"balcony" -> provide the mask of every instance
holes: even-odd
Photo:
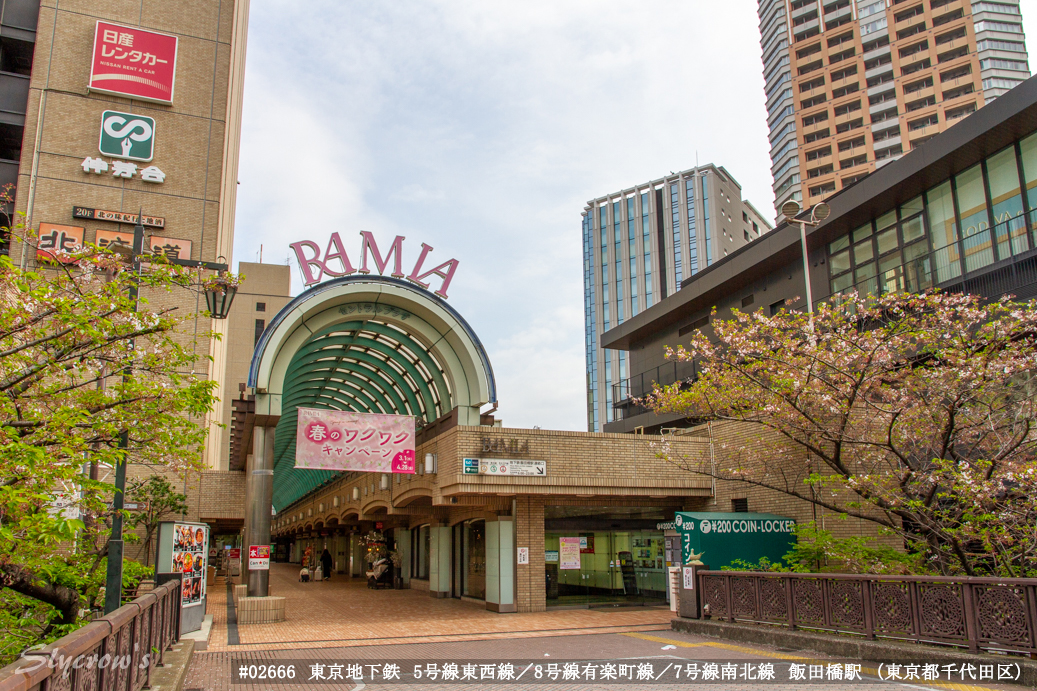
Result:
[[[825,14],[824,19],[826,25],[844,17],[849,17],[851,13],[851,7],[848,5],[839,9]]]
[[[909,131],[908,135],[912,149],[916,147],[924,140],[926,140],[939,133],[940,127],[938,123],[937,123]],[[889,148],[885,146],[882,148]]]
[[[826,85],[822,83],[812,88],[797,93],[799,100],[805,100],[817,95],[826,93]]]
[[[816,13],[817,9],[817,4],[813,3],[809,3],[801,7],[792,11],[791,16],[792,20],[794,21],[799,18],[807,15],[812,12]]]
[[[968,36],[967,34],[936,45],[936,52],[941,55],[951,52],[959,48],[968,46]]]
[[[907,68],[929,59],[930,59],[930,53],[928,49],[924,49],[922,50],[900,59],[900,66],[902,71],[911,71]]]
[[[936,93],[936,88],[935,85],[929,86],[923,87],[913,92],[904,94],[904,100],[912,104],[919,102],[930,97],[935,97]]]
[[[942,102],[948,107],[953,108],[965,102],[974,100],[976,95],[980,90],[976,88],[968,89],[972,83],[968,82],[961,88],[953,89],[949,89],[943,92]]]
[[[978,84],[976,84],[975,75],[973,74],[965,74],[951,79],[945,80],[940,82],[941,89],[945,91],[972,83],[977,86],[978,91]]]
[[[965,7],[963,0],[953,0],[932,10],[932,14],[941,16],[958,9],[964,9]],[[971,9],[971,2],[969,6]]]
[[[881,56],[891,54],[891,44],[887,43],[886,45],[878,47],[870,51],[863,53],[862,58],[865,63]]]
[[[678,382],[689,382],[694,380],[697,375],[697,369],[694,363],[672,361],[613,384],[613,397],[616,421],[651,412],[637,401],[653,391],[655,385],[668,386]]]
[[[800,128],[804,136],[815,133],[821,130],[830,128],[832,125],[830,119],[828,120],[821,121],[808,125],[804,125]]]
[[[909,24],[913,21],[917,21],[919,17],[924,16],[924,3],[920,2],[916,7],[920,12],[910,14],[906,14],[910,8],[896,8],[897,12],[894,16],[894,25],[897,27],[905,26]]]
[[[807,40],[805,34],[812,32],[817,33],[819,25],[819,20],[815,18],[813,19],[793,28],[794,40],[797,42],[801,40]]]
[[[836,88],[859,80],[859,73],[856,71],[849,68],[849,71],[843,70],[831,74],[831,83],[833,90]]]
[[[829,145],[826,152],[816,155],[812,158],[809,158],[812,152],[808,152],[804,157],[805,165],[813,167],[822,164],[831,163],[832,155],[831,147]]]
[[[865,71],[865,79],[870,80],[886,73],[892,74],[893,70],[892,62],[890,61]]]
[[[836,116],[834,121],[837,133],[839,130],[839,126],[862,118],[863,111],[861,108],[849,111],[840,115]]]

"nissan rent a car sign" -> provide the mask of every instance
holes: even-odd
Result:
[[[89,90],[171,105],[173,100],[178,43],[176,36],[103,21],[96,21]]]

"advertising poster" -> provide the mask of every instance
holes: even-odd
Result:
[[[146,238],[144,250],[145,254],[161,256],[166,260],[177,259],[191,260],[192,246],[192,241],[152,235]],[[127,249],[132,249],[134,240],[134,234],[132,230],[122,231],[114,231],[97,229],[95,243],[98,247],[114,249],[120,247]]]
[[[254,545],[249,547],[249,570],[269,570],[270,566],[270,545]]]
[[[579,570],[581,566],[580,549],[581,538],[577,537],[561,537],[559,540],[559,569],[564,570]]]
[[[71,253],[80,249],[83,245],[85,229],[81,227],[77,227],[48,223],[40,223],[36,256],[38,261],[54,263],[54,262],[69,263],[74,260],[61,253]]]
[[[182,606],[186,607],[200,605],[205,595],[205,585],[209,535],[207,526],[178,524],[174,524],[172,565],[174,571],[182,573]]]
[[[298,413],[295,467],[308,469],[415,474],[415,418],[408,416],[358,413],[347,411],[310,409],[299,407]]]
[[[581,554],[594,554],[594,533],[584,533],[580,535],[580,550]]]
[[[100,21],[96,21],[89,87],[91,91],[101,92],[161,103],[171,104],[173,100],[178,41],[176,36]]]

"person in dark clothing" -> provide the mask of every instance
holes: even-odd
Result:
[[[328,549],[324,549],[321,555],[320,559],[324,580],[329,579],[332,572],[333,564],[332,557]]]

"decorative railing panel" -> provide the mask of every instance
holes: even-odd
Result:
[[[0,670],[0,691],[139,691],[148,685],[151,672],[161,662],[167,649],[179,639],[180,580],[172,580],[103,617]]]
[[[979,649],[1037,653],[1037,579],[967,578],[832,574],[796,574],[700,570],[697,575],[702,600],[711,617],[732,621],[749,621],[862,635],[870,640],[879,637],[937,643]]]

